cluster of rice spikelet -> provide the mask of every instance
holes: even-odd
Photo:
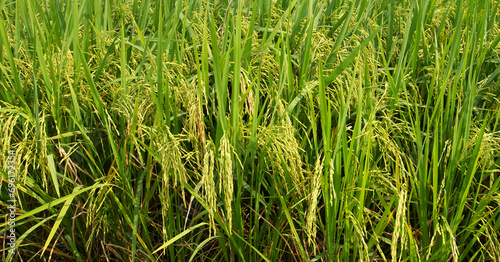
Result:
[[[357,235],[357,238],[359,246],[359,261],[368,261],[370,260],[368,247],[366,243],[365,239],[367,235],[366,228],[361,225],[363,225],[362,221],[357,220],[351,211],[347,211],[346,213],[347,219],[351,219],[353,228]]]
[[[320,195],[321,183],[321,176],[323,168],[323,162],[319,157],[316,162],[316,166],[311,178],[311,185],[312,191],[309,198],[309,205],[307,214],[306,219],[306,226],[308,238],[309,245],[315,246],[314,237],[315,239],[317,226],[316,226],[318,203],[318,199]]]
[[[219,193],[220,195],[223,187],[224,193],[224,200],[226,209],[226,213],[227,221],[229,228],[229,232],[232,232],[232,208],[231,206],[233,198],[233,185],[232,162],[232,154],[231,149],[230,142],[225,133],[224,136],[221,138],[219,152],[220,157],[219,160],[220,174]]]
[[[213,144],[209,141],[205,144],[206,150],[204,157],[204,163],[202,172],[202,176],[201,183],[203,187],[204,191],[204,197],[207,204],[209,208],[208,212],[210,227],[210,236],[213,228],[215,229],[214,217],[216,210],[216,193],[214,177],[214,157]]]
[[[165,209],[169,207],[169,189],[171,186],[175,187],[179,184],[182,191],[183,200],[185,201],[183,183],[187,182],[187,173],[182,162],[181,146],[177,138],[171,133],[169,128],[167,127],[164,131],[157,134],[157,138],[154,141],[161,160],[163,185],[164,190],[162,196],[163,200],[162,203],[165,203],[164,208]],[[172,185],[170,179],[173,178]]]
[[[195,136],[198,141],[197,145],[201,145],[201,151],[203,155],[205,148],[205,126],[202,119],[202,110],[200,100],[200,98],[194,90],[189,90],[186,85],[186,89],[184,93],[186,98],[184,103],[189,112],[189,116],[188,123],[189,132]]]
[[[329,166],[329,184],[331,189],[329,193],[330,193],[330,206],[333,206],[333,199],[337,198],[337,195],[335,191],[334,180],[334,164],[333,159],[330,159]]]
[[[47,118],[45,112],[40,112],[39,119],[39,134],[37,134],[37,129],[33,119],[33,124],[29,125],[28,123],[24,124],[28,127],[25,127],[27,131],[24,136],[20,141],[19,148],[24,148],[24,152],[22,151],[17,151],[21,156],[23,161],[28,164],[31,162],[33,169],[37,169],[41,170],[42,185],[46,190],[48,187],[47,179],[48,169],[47,161],[48,157],[48,141],[46,131],[46,122]],[[24,183],[28,175],[28,168],[24,168],[24,171],[21,171],[18,175],[18,180]]]
[[[398,243],[406,243],[406,237],[405,230],[408,226],[405,220],[404,221],[407,205],[407,194],[406,185],[402,183],[402,187],[400,191],[401,192],[397,192],[398,196],[398,203],[397,210],[395,218],[395,223],[393,236],[392,240],[391,255],[394,261],[398,256],[398,251],[397,249]]]
[[[278,173],[283,180],[283,182],[287,181],[283,167],[287,167],[293,185],[299,194],[303,191],[304,176],[302,168],[303,164],[300,154],[300,146],[294,135],[296,131],[285,111],[283,104],[278,99],[277,106],[278,112],[282,119],[282,123],[277,126],[272,125],[266,128],[261,134],[258,140],[259,145],[266,149],[269,156],[265,161],[267,166],[275,173]],[[285,187],[288,192],[289,188],[288,187],[285,182]]]
[[[13,129],[15,125],[16,125],[18,121],[19,115],[4,112],[0,113],[0,117],[2,120],[0,126],[0,150],[1,148],[3,153],[13,149],[11,146]],[[6,154],[0,155],[0,160],[3,166],[3,170],[7,170]],[[1,180],[0,183],[1,186]]]

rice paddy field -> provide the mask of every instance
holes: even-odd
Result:
[[[168,0],[101,0],[81,1],[59,0],[0,1],[0,216],[0,256],[3,261],[460,261],[500,261],[500,2],[496,0],[272,0]]]

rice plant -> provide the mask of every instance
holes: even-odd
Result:
[[[496,0],[465,1],[325,0],[178,0],[8,1],[0,2],[0,174],[1,254],[3,261],[500,261],[500,2]]]

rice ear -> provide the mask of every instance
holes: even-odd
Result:
[[[233,189],[232,158],[232,154],[229,140],[225,133],[221,139],[219,151],[220,158],[219,159],[219,171],[220,175],[219,194],[223,187],[224,193],[224,199],[226,210],[226,215],[228,224],[229,232],[232,232],[232,206],[231,208],[233,197]]]
[[[316,232],[317,228],[316,224],[317,216],[318,204],[318,200],[320,196],[321,182],[321,174],[324,167],[323,162],[319,157],[316,162],[315,168],[312,174],[311,179],[311,188],[312,192],[310,193],[308,210],[306,218],[306,231],[308,236],[308,240],[309,244],[313,246],[316,250],[316,245],[314,239],[316,236]]]
[[[215,226],[214,217],[216,210],[216,194],[214,175],[214,157],[213,144],[211,141],[207,141],[205,145],[206,151],[204,156],[201,182],[204,189],[204,197],[209,207],[208,214],[209,217],[210,231],[209,235],[212,235],[212,228],[215,234]]]
[[[169,203],[168,199],[169,189],[171,186],[176,187],[179,185],[182,192],[182,197],[185,204],[185,197],[183,183],[187,183],[187,174],[182,159],[181,147],[178,138],[173,135],[167,126],[164,131],[156,134],[155,145],[160,156],[160,163],[163,167],[162,171],[163,185],[165,194],[164,199],[166,204],[165,207],[169,208]],[[173,178],[172,185],[170,183],[170,178]]]

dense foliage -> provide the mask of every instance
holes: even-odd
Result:
[[[500,261],[500,109],[500,1],[420,0],[288,0],[177,0],[8,1],[0,2],[0,116],[1,210],[2,260],[25,261],[351,261]],[[8,253],[9,215],[9,151],[14,156],[16,169],[16,255]]]

